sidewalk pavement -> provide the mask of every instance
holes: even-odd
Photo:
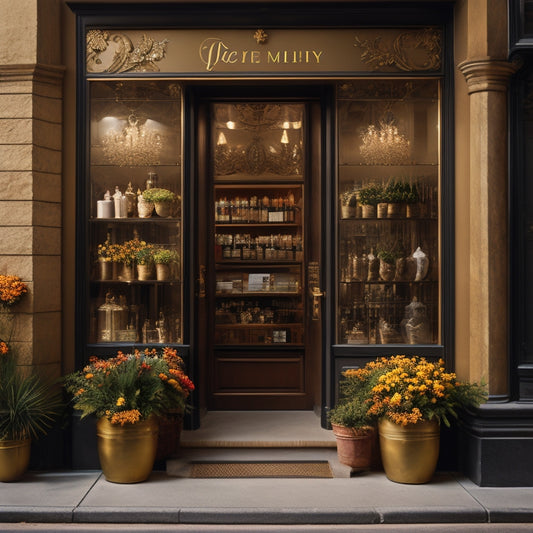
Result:
[[[59,531],[67,524],[76,524],[71,531],[85,531],[89,524],[100,524],[96,530],[107,531],[105,524],[131,524],[128,530],[135,531],[139,524],[161,524],[159,528],[144,527],[146,531],[164,531],[163,524],[180,525],[188,531],[227,531],[230,525],[240,531],[283,531],[281,525],[290,526],[293,531],[299,530],[295,524],[307,524],[301,531],[359,531],[359,527],[383,524],[379,531],[403,531],[422,530],[414,524],[442,524],[443,529],[431,529],[437,531],[533,531],[533,487],[519,488],[481,488],[462,476],[449,473],[437,473],[430,483],[422,485],[405,485],[389,481],[383,472],[369,472],[350,478],[312,479],[197,479],[170,476],[165,472],[155,472],[143,483],[126,485],[107,482],[100,471],[52,471],[48,472],[29,472],[17,483],[0,483],[0,531],[18,531],[17,523],[39,524],[59,524],[52,531]],[[444,528],[446,524],[458,524],[453,528]],[[400,524],[413,524],[409,530]],[[503,524],[515,524],[511,530]],[[386,524],[393,529],[382,529]]]

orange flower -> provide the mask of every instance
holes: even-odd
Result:
[[[4,355],[8,353],[9,349],[8,345],[4,341],[0,341],[0,355]]]
[[[18,276],[8,275],[0,275],[0,303],[5,307],[9,307],[17,303],[24,294],[28,292],[27,286]]]
[[[95,376],[91,373],[87,373],[85,376],[86,379],[91,379]]]
[[[111,424],[124,426],[126,424],[134,424],[139,421],[141,416],[140,412],[136,408],[131,410],[124,411],[117,413],[113,414],[110,420]]]

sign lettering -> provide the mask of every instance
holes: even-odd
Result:
[[[212,72],[218,65],[231,65],[236,63],[247,64],[295,64],[299,63],[310,64],[320,64],[324,51],[322,50],[233,50],[222,39],[216,38],[208,38],[201,43],[199,51],[200,58],[205,67],[208,72]]]

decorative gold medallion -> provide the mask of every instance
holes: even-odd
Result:
[[[254,38],[258,44],[266,44],[268,40],[269,36],[268,35],[263,29],[258,29],[254,34]]]

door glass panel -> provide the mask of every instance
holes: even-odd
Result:
[[[262,103],[216,103],[212,109],[212,161],[214,189],[214,256],[216,268],[215,278],[215,345],[257,345],[272,344],[303,345],[304,305],[302,279],[304,254],[303,243],[304,163],[303,152],[304,104]]]
[[[89,344],[110,344],[110,350],[123,343],[161,344],[182,343],[181,220],[181,92],[178,85],[159,81],[123,81],[119,82],[94,82],[90,84],[90,116],[88,258],[90,267],[89,298]]]
[[[439,294],[440,272],[439,219],[440,144],[439,121],[439,82],[435,80],[362,80],[339,83],[337,89],[338,157],[337,218],[338,222],[337,261],[337,344],[431,344],[439,342]]]

